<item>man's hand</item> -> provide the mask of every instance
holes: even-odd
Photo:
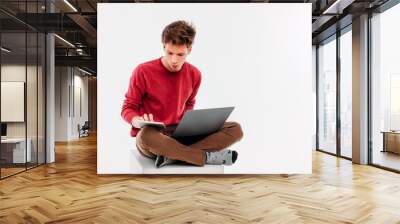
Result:
[[[134,126],[136,128],[140,128],[138,127],[137,127],[134,124],[136,123],[133,121],[138,120],[150,121],[154,121],[153,119],[153,115],[151,114],[143,114],[143,116],[137,116],[133,117],[131,122],[132,126]]]

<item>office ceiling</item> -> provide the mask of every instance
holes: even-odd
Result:
[[[97,20],[97,3],[152,3],[150,2],[163,3],[180,2],[245,3],[249,2],[256,3],[312,3],[312,27],[313,43],[315,44],[334,33],[337,29],[345,26],[351,23],[352,17],[368,10],[372,10],[389,0],[339,0],[339,4],[334,3],[338,0],[254,0],[250,1],[236,0],[204,0],[198,1],[194,0],[190,1],[146,0],[47,0],[50,4],[52,9],[52,13],[47,13],[50,11],[49,6],[46,11],[46,0],[31,1],[11,0],[0,0],[0,22],[2,33],[12,33],[25,32],[25,29],[50,32],[54,32],[62,38],[56,38],[56,65],[66,65],[86,67],[92,71],[96,72],[97,36],[96,38]],[[20,38],[11,38],[12,34],[6,34],[10,41],[20,41]],[[341,23],[337,23],[340,19]],[[66,43],[65,40],[71,44]]]

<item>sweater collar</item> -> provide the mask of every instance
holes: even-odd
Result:
[[[164,70],[168,73],[171,74],[178,74],[183,70],[185,69],[187,62],[185,61],[180,70],[176,72],[172,72],[170,71],[163,65],[162,60],[162,55],[158,60],[160,65],[163,69]]]

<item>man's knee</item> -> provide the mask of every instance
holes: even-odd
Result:
[[[142,147],[151,147],[151,146],[157,139],[161,134],[156,128],[145,126],[139,131],[136,137],[137,144]]]
[[[236,140],[237,141],[241,140],[243,137],[243,131],[240,124],[237,122],[230,122],[230,132],[232,133],[230,133]]]

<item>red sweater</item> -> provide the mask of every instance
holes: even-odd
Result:
[[[137,66],[134,70],[130,79],[130,83],[122,107],[121,115],[125,121],[131,124],[132,118],[136,116],[141,116],[145,113],[149,114],[153,114],[153,120],[163,122],[166,125],[175,125],[179,123],[182,118],[185,111],[193,109],[195,102],[195,97],[201,82],[201,72],[194,66],[185,62],[180,71],[176,72],[169,72],[163,65],[160,58],[154,60],[143,63]],[[132,137],[136,136],[139,129],[132,127],[131,134]]]

